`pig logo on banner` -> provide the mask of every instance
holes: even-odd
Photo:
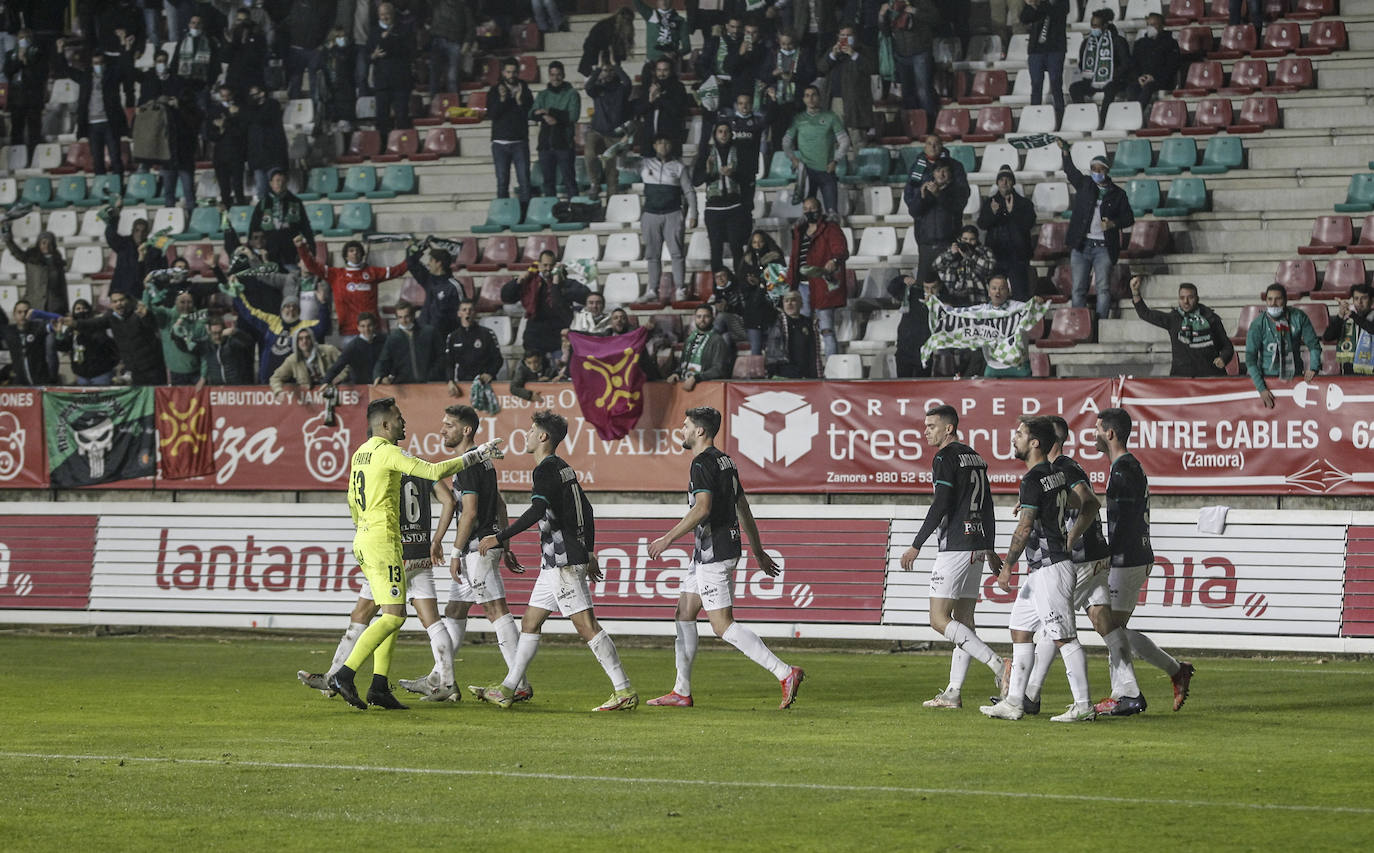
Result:
[[[734,415],[731,430],[740,453],[760,467],[777,461],[788,467],[811,450],[814,438],[819,434],[819,415],[804,397],[792,392],[766,391],[751,395],[744,400]],[[774,423],[770,425],[770,414]]]
[[[341,423],[334,427],[326,426],[326,413],[322,411],[302,424],[306,467],[313,478],[323,483],[332,483],[347,473],[351,451],[350,431]]]
[[[17,417],[12,412],[0,412],[0,481],[7,481],[13,479],[23,470],[25,458],[24,453],[26,434]]]

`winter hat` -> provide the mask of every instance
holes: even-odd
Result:
[[[996,176],[996,180],[1000,180],[1004,177],[1008,178],[1014,185],[1016,181],[1014,171],[1009,167],[1004,165],[999,170]]]
[[[1099,163],[1106,167],[1110,167],[1109,162],[1105,156],[1101,155],[1093,156],[1091,163],[1095,164]]]

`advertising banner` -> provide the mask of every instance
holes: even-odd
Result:
[[[17,388],[0,388],[0,488],[38,488],[47,486],[48,480],[44,442],[42,395],[39,389]]]
[[[198,389],[191,386],[156,388],[156,425],[158,437],[160,463],[158,473],[161,478],[171,480],[213,474],[215,467],[211,425],[213,414],[210,404],[211,388],[203,386]]]
[[[0,609],[11,608],[73,610],[85,610],[89,603],[97,522],[96,515],[64,516],[35,516],[10,515],[0,518]]]

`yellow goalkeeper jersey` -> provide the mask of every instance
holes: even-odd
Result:
[[[374,436],[362,444],[352,455],[348,493],[349,508],[357,531],[355,539],[393,544],[396,549],[400,549],[399,512],[399,486],[402,475],[413,475],[429,480],[438,480],[463,470],[464,464],[462,457],[455,457],[436,464],[414,457],[385,438]]]

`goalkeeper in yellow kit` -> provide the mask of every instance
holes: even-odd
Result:
[[[402,475],[413,475],[437,481],[466,468],[504,455],[499,438],[445,461],[433,463],[411,456],[396,445],[405,438],[405,420],[392,397],[372,401],[366,410],[370,437],[352,454],[347,498],[355,527],[354,554],[372,590],[374,599],[382,614],[363,632],[345,663],[329,678],[329,686],[356,708],[365,709],[370,704],[386,709],[405,709],[392,693],[387,677],[397,634],[403,622],[406,587],[399,528],[399,486]],[[358,694],[353,680],[359,666],[374,653],[373,678],[365,703]]]

